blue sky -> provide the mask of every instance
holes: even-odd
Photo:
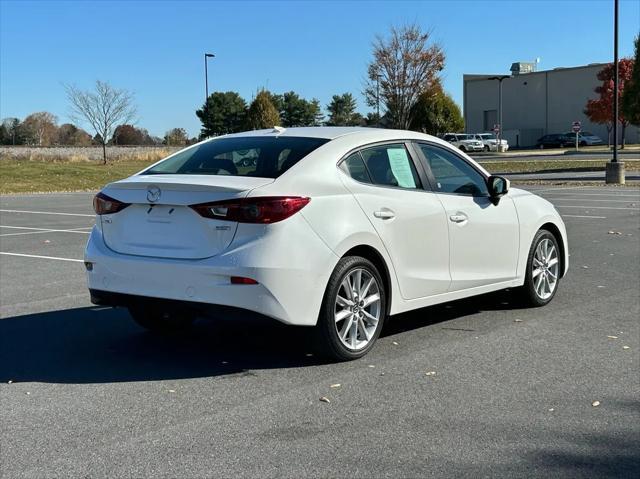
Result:
[[[368,111],[360,92],[375,33],[385,34],[390,26],[413,22],[430,31],[446,52],[444,86],[461,106],[463,73],[507,73],[513,61],[541,59],[540,70],[612,60],[613,0],[553,1],[280,1],[227,2],[219,1],[22,1],[0,0],[0,117],[14,116],[22,118],[34,111],[51,111],[63,122],[68,120],[68,107],[63,86],[66,82],[89,89],[97,78],[134,92],[138,109],[138,125],[161,137],[171,127],[184,127],[192,135],[199,133],[200,123],[193,112],[204,102],[203,52],[210,51],[217,55],[209,64],[209,90],[236,90],[249,101],[258,88],[266,87],[275,92],[293,90],[308,98],[317,97],[325,107],[334,93],[353,92],[363,113]],[[627,57],[633,53],[633,38],[640,30],[640,1],[624,0],[620,1],[620,54]]]

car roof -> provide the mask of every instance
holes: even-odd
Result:
[[[398,140],[402,139],[411,140],[426,140],[447,145],[447,143],[436,137],[419,132],[414,131],[364,127],[334,127],[323,126],[319,127],[293,127],[287,128],[277,127],[272,129],[254,130],[237,133],[211,138],[204,141],[208,141],[225,138],[233,138],[258,136],[269,137],[292,137],[323,138],[329,140],[347,137],[355,143],[367,143],[379,141]]]

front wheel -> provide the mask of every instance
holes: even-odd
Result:
[[[376,267],[368,260],[362,257],[354,256],[342,258],[338,263],[331,276],[325,292],[316,330],[320,352],[334,359],[343,361],[356,359],[361,357],[371,350],[381,331],[386,314],[386,293],[382,279]]]
[[[487,145],[484,146],[484,151],[487,152],[489,152],[490,151],[490,147]]]
[[[165,308],[160,305],[155,305],[146,303],[128,306],[128,310],[133,320],[142,327],[150,331],[163,334],[183,332],[189,329],[192,325],[196,318],[195,314],[189,311],[181,310],[176,308],[172,309]]]
[[[531,246],[527,261],[526,275],[524,284],[520,289],[520,297],[526,305],[535,307],[547,305],[556,294],[561,274],[560,265],[560,250],[555,236],[547,230],[539,230],[535,236]]]

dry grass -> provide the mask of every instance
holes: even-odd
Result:
[[[36,147],[14,146],[0,146],[0,161],[10,160],[19,161],[51,162],[66,163],[101,162],[103,157],[102,147]],[[170,147],[135,146],[137,147],[107,147],[107,156],[108,162],[137,161],[150,163],[162,159],[180,148]]]

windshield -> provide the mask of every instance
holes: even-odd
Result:
[[[185,174],[247,176],[270,178],[277,178],[303,158],[320,146],[330,140],[322,138],[288,137],[259,137],[250,136],[215,139],[184,150],[146,170],[141,174]]]
[[[480,135],[482,139],[486,140],[491,139],[496,139],[496,136],[493,134],[488,133],[484,133]]]

